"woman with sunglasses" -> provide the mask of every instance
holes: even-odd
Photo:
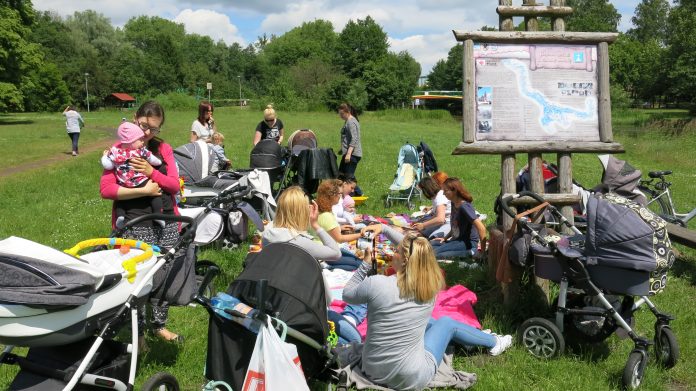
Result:
[[[273,106],[269,104],[264,111],[264,120],[257,125],[253,142],[254,146],[255,145],[262,140],[270,139],[275,141],[279,144],[282,143],[284,136],[284,124],[277,116]]]
[[[156,137],[160,132],[160,127],[164,124],[165,116],[164,110],[160,104],[154,101],[149,101],[142,104],[135,113],[133,123],[139,126],[145,135],[144,139],[146,147],[163,163],[156,169],[143,158],[134,158],[130,160],[131,168],[135,171],[143,174],[150,179],[144,187],[130,188],[119,186],[114,170],[104,170],[100,180],[100,191],[102,198],[119,201],[119,205],[127,202],[125,222],[142,215],[152,213],[150,202],[151,197],[158,196],[162,199],[162,213],[178,215],[175,197],[180,190],[178,170],[175,161],[172,147],[161,139]],[[162,226],[149,222],[145,222],[136,226],[130,227],[125,231],[124,236],[133,238],[159,246],[164,252],[172,247],[177,241],[179,237],[179,228],[177,222],[168,222]],[[168,303],[158,300],[156,305],[152,305],[151,325],[156,335],[164,340],[180,342],[184,341],[182,337],[166,329],[165,325],[168,317]],[[115,214],[112,212],[112,225],[115,229]],[[140,319],[145,320],[142,315]],[[139,328],[143,331],[144,327]]]
[[[208,142],[212,142],[212,136],[216,129],[215,123],[213,117],[213,105],[208,102],[200,102],[198,110],[198,118],[192,122],[190,142],[194,142],[198,140],[202,140]]]
[[[446,316],[435,320],[431,318],[436,296],[444,286],[444,279],[434,255],[433,249],[427,239],[411,233],[405,236],[382,224],[381,231],[398,246],[390,263],[397,273],[391,276],[377,275],[367,277],[372,261],[372,251],[367,251],[363,262],[343,290],[343,300],[352,304],[367,304],[367,334],[361,357],[360,369],[373,383],[393,389],[406,390],[419,390],[425,388],[434,376],[442,360],[447,346],[451,342],[467,346],[481,346],[487,348],[491,355],[499,355],[512,344],[511,335],[500,336],[484,332]]]

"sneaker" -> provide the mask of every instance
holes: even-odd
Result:
[[[77,152],[73,151],[72,154],[72,156],[77,156]]]
[[[489,350],[489,354],[493,356],[501,355],[505,350],[512,345],[512,335],[506,335],[502,336],[498,335],[493,335],[496,339],[496,345]]]

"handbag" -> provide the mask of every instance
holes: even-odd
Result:
[[[287,331],[287,325],[279,321],[283,328],[282,339],[271,324],[270,317],[267,317],[267,324],[262,327],[258,334],[243,384],[242,391],[257,391],[304,390],[309,391],[302,369],[296,346],[292,344],[284,342]]]

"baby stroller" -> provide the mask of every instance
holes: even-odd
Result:
[[[278,187],[282,179],[287,161],[287,151],[274,140],[266,139],[260,141],[255,145],[250,154],[250,168],[267,172],[271,183],[271,187]]]
[[[301,186],[307,194],[312,194],[316,192],[320,181],[324,179],[335,178],[338,174],[338,167],[336,163],[336,156],[332,148],[318,148],[316,137],[313,131],[307,129],[303,129],[294,132],[290,137],[288,143],[288,147],[291,151],[288,163],[278,192],[276,197],[286,188],[295,185]]]
[[[555,320],[536,317],[526,320],[519,329],[520,342],[529,353],[540,358],[551,358],[563,353],[565,346],[564,332],[589,342],[601,342],[620,328],[635,342],[623,372],[623,386],[634,390],[640,385],[648,358],[649,340],[636,334],[630,324],[634,312],[645,303],[656,318],[654,339],[656,358],[661,365],[669,369],[678,362],[679,348],[669,322],[674,319],[671,315],[660,312],[648,297],[664,289],[666,282],[666,272],[673,264],[675,259],[663,220],[645,208],[613,193],[590,197],[587,209],[587,235],[583,235],[563,217],[559,211],[532,191],[502,198],[502,209],[515,219],[522,235],[530,235],[533,243],[529,248],[535,275],[559,283],[560,287],[555,306]],[[546,208],[576,233],[572,236],[540,235],[540,229],[526,218],[517,217],[509,206],[511,199],[527,195],[539,202],[538,212]]]
[[[409,209],[413,209],[415,205],[411,200],[413,196],[421,196],[421,193],[417,186],[423,173],[422,160],[416,147],[409,143],[406,143],[400,148],[397,163],[397,168],[394,180],[389,188],[389,192],[385,201],[385,207],[390,208],[394,200],[405,200]]]
[[[208,334],[208,344],[205,377],[219,385],[223,382],[236,391],[241,389],[254,347],[259,325],[264,323],[267,316],[278,319],[288,326],[286,342],[296,344],[305,378],[329,382],[336,382],[335,357],[328,341],[330,333],[327,318],[327,308],[326,293],[320,265],[312,256],[299,247],[284,243],[275,243],[264,247],[260,253],[253,253],[246,259],[244,271],[228,287],[227,293],[245,304],[257,309],[246,314],[238,311],[234,307],[226,308],[215,306],[206,297],[198,296],[197,301],[206,307],[210,315]]]
[[[247,196],[248,201],[259,213],[264,219],[272,220],[274,216],[275,201],[272,194],[271,184],[268,174],[264,171],[253,169],[230,171],[222,171],[212,172],[215,168],[214,152],[208,144],[200,140],[179,147],[174,150],[174,154],[184,186],[180,201],[181,205],[196,206],[203,205],[212,198],[217,197],[221,191],[237,185],[250,187],[251,191]]]
[[[182,206],[179,210],[182,215],[196,219],[197,226],[193,243],[200,246],[223,240],[223,247],[235,246],[247,239],[250,219],[258,231],[263,231],[264,226],[260,216],[252,206],[243,200],[252,190],[248,187],[243,187],[237,182],[221,192],[216,196],[209,199],[201,206]]]
[[[165,254],[158,254],[160,250],[140,241],[116,238],[86,240],[64,252],[24,239],[13,237],[0,241],[0,268],[5,276],[13,276],[0,281],[0,344],[6,345],[0,357],[0,364],[17,364],[21,369],[9,387],[10,390],[88,390],[103,389],[120,390],[133,389],[138,351],[138,305],[150,295],[157,295],[182,263],[180,256],[193,256],[189,246],[196,224],[189,217],[157,215],[144,215],[127,223],[132,225],[151,219],[188,223],[190,228],[184,231],[175,246]],[[170,298],[170,302],[178,300],[177,305],[189,302],[195,289],[195,279],[180,282],[181,289],[177,291],[178,299]],[[132,337],[130,345],[113,339],[130,318]],[[105,249],[78,255],[80,251],[104,245],[122,247],[118,249]],[[29,347],[25,357],[11,353],[15,346]]]

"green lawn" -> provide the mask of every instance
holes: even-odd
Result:
[[[68,248],[80,240],[109,235],[111,202],[99,199],[100,150],[108,145],[121,117],[132,117],[132,112],[105,112],[83,113],[86,123],[81,140],[81,147],[94,146],[94,151],[54,162],[48,166],[0,179],[0,239],[12,235],[24,237],[59,249]],[[493,217],[493,202],[499,190],[500,157],[480,155],[452,156],[451,152],[461,137],[461,123],[442,113],[404,111],[373,112],[361,116],[364,156],[356,174],[369,199],[360,212],[383,215],[389,212],[407,212],[402,203],[386,210],[383,201],[395,174],[398,149],[406,142],[416,143],[422,140],[430,145],[441,169],[460,178],[472,193],[478,210]],[[457,354],[457,369],[478,373],[477,390],[595,390],[618,389],[624,365],[633,344],[613,336],[604,345],[576,347],[558,360],[538,361],[517,347],[500,356]],[[696,149],[695,131],[669,132],[643,126],[652,111],[630,111],[617,116],[614,126],[616,139],[624,145],[627,154],[620,156],[642,171],[671,169],[677,207],[683,210],[696,206],[696,160],[691,155]],[[681,255],[673,271],[667,291],[654,299],[660,308],[677,316],[673,326],[681,347],[681,360],[675,368],[665,371],[652,363],[648,366],[642,390],[687,390],[696,388],[696,344],[691,336],[696,334],[696,323],[692,304],[696,298],[696,252],[679,246]],[[203,380],[207,334],[207,315],[202,308],[185,307],[172,309],[169,328],[185,336],[186,344],[175,346],[150,338],[151,352],[141,356],[137,385],[158,370],[166,370],[178,376],[184,390],[199,390]],[[61,114],[5,114],[0,117],[0,170],[62,155],[70,149]],[[471,272],[450,265],[447,270],[449,284],[462,283],[480,295],[475,309],[483,325],[497,332],[513,333],[523,320],[544,310],[525,298],[511,310],[502,306],[499,292],[485,276],[485,271]],[[235,167],[246,167],[255,126],[262,118],[261,113],[237,108],[217,108],[215,114],[216,122],[226,137],[226,150]],[[302,113],[280,112],[279,116],[286,125],[286,136],[295,129],[310,128],[316,132],[321,147],[339,148],[340,117],[333,113]],[[222,266],[224,273],[215,283],[222,290],[239,272],[246,245],[237,250],[223,251],[210,248],[202,250],[200,258],[213,260]],[[168,112],[162,136],[175,147],[188,141],[190,125],[197,113],[191,112]],[[601,165],[593,154],[575,154],[573,160],[574,178],[588,188],[601,181]],[[644,310],[638,313],[637,331],[652,337],[652,316]],[[15,372],[14,367],[2,366],[0,370],[0,389],[6,388]],[[526,156],[519,155],[519,168],[526,162]]]

